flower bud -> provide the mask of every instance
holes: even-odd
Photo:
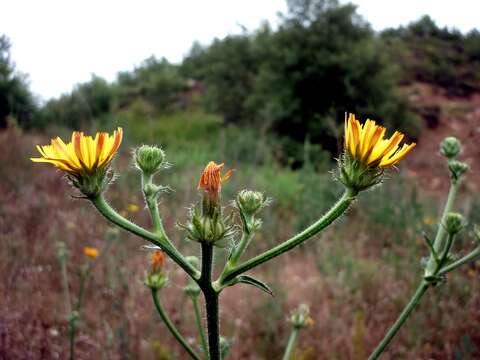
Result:
[[[166,257],[164,253],[160,250],[156,250],[151,254],[150,261],[150,270],[146,277],[145,282],[146,286],[152,289],[158,290],[164,287],[167,283],[168,279],[164,271],[164,267],[166,262]]]
[[[264,195],[260,192],[253,191],[249,190],[243,190],[238,193],[237,198],[237,203],[241,211],[242,211],[248,216],[254,215],[265,205],[267,200],[265,199]]]
[[[151,289],[158,290],[159,290],[164,287],[167,283],[168,279],[164,273],[158,273],[156,274],[148,274],[145,279],[145,285]]]
[[[446,230],[450,235],[454,235],[458,233],[464,226],[465,225],[464,218],[461,214],[451,212],[447,214],[447,217],[444,225]]]
[[[58,241],[56,244],[57,256],[58,257],[60,261],[65,261],[68,257],[68,250],[66,245],[65,242],[61,241]]]
[[[457,180],[469,170],[469,165],[463,162],[456,160],[452,160],[450,161],[449,162],[448,167],[451,173],[451,177],[456,180]]]
[[[300,306],[292,312],[289,320],[293,327],[298,329],[313,325],[313,320],[310,316],[310,311],[308,305],[304,304],[300,304]]]
[[[441,154],[449,159],[451,159],[458,155],[461,149],[461,145],[460,141],[456,138],[452,136],[451,136],[444,139],[441,144],[440,149]]]
[[[190,240],[202,243],[203,242],[213,244],[220,246],[224,241],[230,239],[234,233],[234,227],[231,223],[231,218],[227,217],[223,218],[220,214],[216,213],[211,217],[202,215],[194,208],[191,212],[190,216],[191,216],[190,222],[184,225],[179,223],[178,225],[187,232],[187,238]]]
[[[193,281],[189,281],[187,285],[187,286],[184,287],[184,290],[187,295],[191,297],[195,297],[199,296],[201,290],[199,286]]]
[[[142,145],[142,146],[136,149],[134,153],[134,159],[136,167],[140,170],[147,175],[153,175],[164,166],[165,154],[163,150],[159,147],[146,145]]]

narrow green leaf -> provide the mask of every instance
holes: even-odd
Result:
[[[243,283],[255,286],[256,287],[272,296],[274,296],[273,291],[264,283],[263,282],[252,277],[247,275],[240,275],[242,276],[238,276],[232,284],[233,285],[239,283]]]

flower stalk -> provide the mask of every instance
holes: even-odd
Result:
[[[430,285],[430,283],[424,280],[422,280],[409,302],[405,307],[395,322],[392,326],[388,331],[382,340],[369,357],[369,360],[375,360],[379,358],[379,357],[388,346],[393,338],[404,324],[412,312],[416,307],[419,303],[421,299],[426,292]]]
[[[187,262],[185,258],[170,242],[166,242],[163,237],[157,235],[139,226],[128,220],[116,212],[106,201],[101,194],[90,199],[93,204],[97,209],[105,218],[123,229],[151,242],[153,244],[159,247],[191,277],[198,280],[200,276],[200,274],[197,269]]]
[[[158,289],[151,288],[151,292],[153,301],[156,309],[162,320],[170,332],[188,353],[193,359],[197,360],[201,359],[191,347],[181,334],[179,332],[166,313],[158,297]]]
[[[226,268],[215,284],[215,286],[222,287],[223,284],[227,283],[239,275],[286,252],[290,250],[304,242],[320,232],[337,219],[344,213],[355,199],[357,194],[355,190],[347,188],[341,197],[333,207],[316,222],[301,232],[273,248],[262,253],[254,257],[231,269]]]

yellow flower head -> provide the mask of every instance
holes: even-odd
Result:
[[[83,251],[85,256],[92,258],[97,258],[99,255],[99,250],[93,247],[87,247],[89,246],[85,247],[84,247]]]
[[[34,162],[43,162],[50,163],[61,170],[73,175],[78,175],[91,174],[99,170],[103,170],[108,166],[119,147],[121,143],[123,133],[122,128],[118,128],[113,135],[103,132],[96,134],[95,138],[83,134],[85,133],[76,131],[72,133],[71,141],[66,145],[60,137],[51,140],[51,145],[36,146],[42,157],[38,158],[30,158]]]
[[[200,178],[198,185],[198,189],[203,189],[207,192],[213,194],[218,194],[221,189],[221,184],[226,181],[231,177],[233,173],[232,169],[228,170],[222,177],[221,170],[224,166],[224,164],[217,164],[211,160],[205,168]]]
[[[399,146],[405,135],[397,131],[389,138],[384,138],[386,130],[385,128],[376,124],[375,121],[368,119],[362,126],[353,113],[345,121],[345,148],[352,159],[358,161],[363,168],[372,167],[387,168],[395,165],[407,154],[415,147],[416,143],[404,144]]]

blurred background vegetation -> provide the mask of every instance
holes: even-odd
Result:
[[[356,12],[355,6],[326,0],[288,0],[288,9],[275,29],[266,23],[256,30],[215,40],[210,44],[195,43],[180,65],[152,57],[132,71],[121,72],[113,83],[96,76],[61,96],[41,104],[29,90],[28,77],[17,70],[10,54],[11,43],[6,35],[0,37],[0,130],[0,171],[0,188],[5,200],[0,205],[0,294],[8,294],[0,303],[0,358],[53,358],[65,353],[66,314],[60,308],[62,293],[54,243],[60,239],[69,245],[72,274],[82,261],[81,248],[90,244],[103,250],[107,239],[115,239],[95,268],[77,343],[80,358],[126,359],[135,357],[161,359],[182,358],[182,352],[156,320],[141,281],[147,258],[134,238],[123,242],[127,234],[105,235],[108,226],[85,203],[65,201],[70,191],[51,169],[29,163],[36,143],[47,143],[51,135],[68,137],[72,129],[90,132],[122,126],[126,135],[116,166],[121,174],[107,195],[121,211],[147,227],[149,218],[143,209],[137,175],[129,162],[129,149],[143,143],[161,144],[174,167],[161,175],[161,181],[176,190],[161,203],[167,229],[179,244],[183,237],[175,228],[175,221],[186,218],[185,207],[197,200],[195,185],[200,171],[208,160],[224,161],[238,170],[225,190],[224,199],[231,199],[240,188],[253,188],[263,191],[275,201],[264,213],[264,228],[246,256],[267,248],[310,223],[335,200],[340,190],[329,172],[342,147],[344,112],[352,112],[402,131],[420,144],[406,171],[396,174],[383,186],[361,196],[359,204],[320,241],[312,242],[260,270],[259,276],[274,286],[276,299],[264,298],[248,289],[238,288],[225,296],[225,334],[235,339],[232,359],[279,358],[288,334],[285,314],[300,302],[309,302],[316,325],[305,332],[296,355],[298,359],[362,359],[371,350],[407,300],[419,270],[419,260],[427,251],[422,246],[422,231],[432,232],[448,178],[437,152],[438,141],[454,128],[476,145],[478,121],[480,82],[480,32],[463,33],[437,26],[428,15],[404,27],[376,32]],[[471,359],[480,356],[479,310],[478,265],[467,268],[425,302],[390,349],[391,358],[428,358]],[[172,269],[173,283],[165,301],[177,325],[193,339],[192,316],[179,309],[177,300],[185,279]],[[474,223],[480,221],[477,180],[462,188],[460,207]],[[181,242],[180,247],[188,254],[196,254],[195,246]],[[259,324],[256,314],[248,311],[251,306],[269,319]],[[478,146],[466,147],[466,156],[478,157]],[[128,204],[139,205],[140,211],[128,211]],[[459,242],[468,247],[468,235]],[[72,287],[78,286],[73,275]]]

